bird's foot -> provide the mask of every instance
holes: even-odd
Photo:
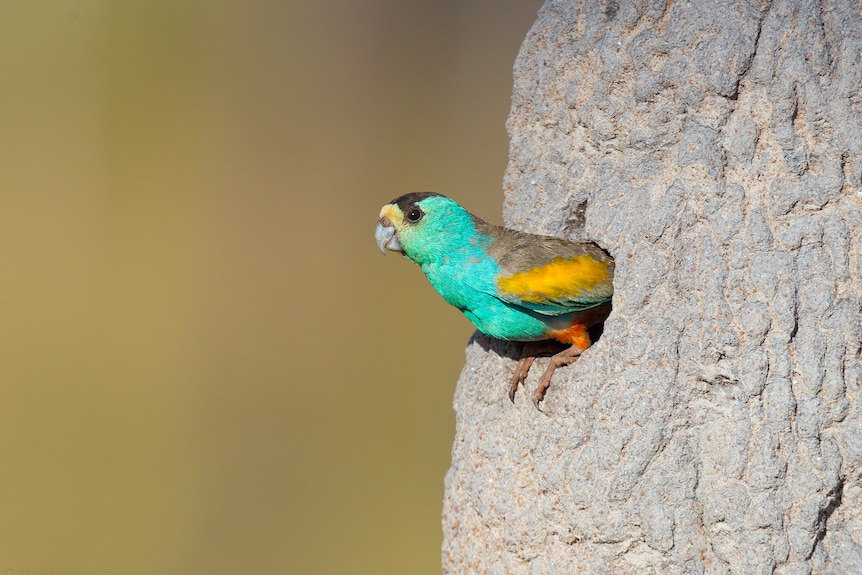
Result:
[[[534,406],[541,411],[539,404],[543,400],[547,390],[550,385],[553,374],[557,368],[569,365],[577,361],[583,351],[577,345],[573,345],[568,348],[552,356],[548,366],[539,383],[534,395]]]
[[[532,365],[536,359],[536,355],[529,355],[521,358],[516,369],[510,385],[509,396],[510,400],[514,403],[515,395],[520,384],[525,384],[527,376]]]
[[[522,353],[522,357],[517,366],[510,385],[509,394],[510,399],[514,404],[514,399],[519,385],[525,384],[529,371],[537,356],[541,354],[554,352],[559,349],[559,344],[551,340],[544,340],[533,342],[527,342],[524,346]],[[545,390],[549,384],[550,376],[548,376],[548,384],[545,385]],[[551,357],[553,358],[559,356],[562,352]],[[544,390],[541,395],[544,396]]]

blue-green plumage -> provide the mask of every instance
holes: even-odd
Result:
[[[579,352],[591,344],[585,329],[607,316],[612,295],[613,259],[594,244],[571,242],[558,238],[528,234],[489,224],[471,214],[454,201],[442,195],[423,193],[400,196],[382,208],[375,233],[379,248],[401,252],[411,261],[419,265],[433,287],[446,301],[460,310],[481,332],[496,338],[514,341],[535,341],[552,339],[576,345]]]

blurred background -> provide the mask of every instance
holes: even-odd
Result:
[[[372,241],[379,207],[405,191],[446,192],[491,222],[500,223],[507,141],[504,124],[509,109],[514,59],[540,5],[539,0],[376,0],[354,1],[0,0],[0,569],[1,574],[435,574],[440,572],[440,511],[454,425],[451,401],[472,326],[433,292],[418,269],[395,253],[383,258]]]

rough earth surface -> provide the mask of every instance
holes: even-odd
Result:
[[[860,414],[862,300],[862,5],[852,1],[687,2],[547,1],[525,41],[515,66],[510,161],[505,180],[505,219],[512,228],[598,242],[616,258],[614,309],[599,340],[575,364],[558,370],[539,413],[529,399],[547,360],[539,360],[513,406],[505,393],[521,347],[475,335],[455,395],[457,428],[444,502],[443,573],[548,574],[862,574],[862,418]]]

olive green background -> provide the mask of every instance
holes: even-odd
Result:
[[[381,204],[409,190],[446,192],[492,222],[500,222],[512,64],[540,0],[204,1],[0,0],[0,574],[427,574],[440,572],[440,510],[454,424],[451,400],[472,326],[431,291],[418,269],[395,254],[382,258],[373,242],[373,227]]]

